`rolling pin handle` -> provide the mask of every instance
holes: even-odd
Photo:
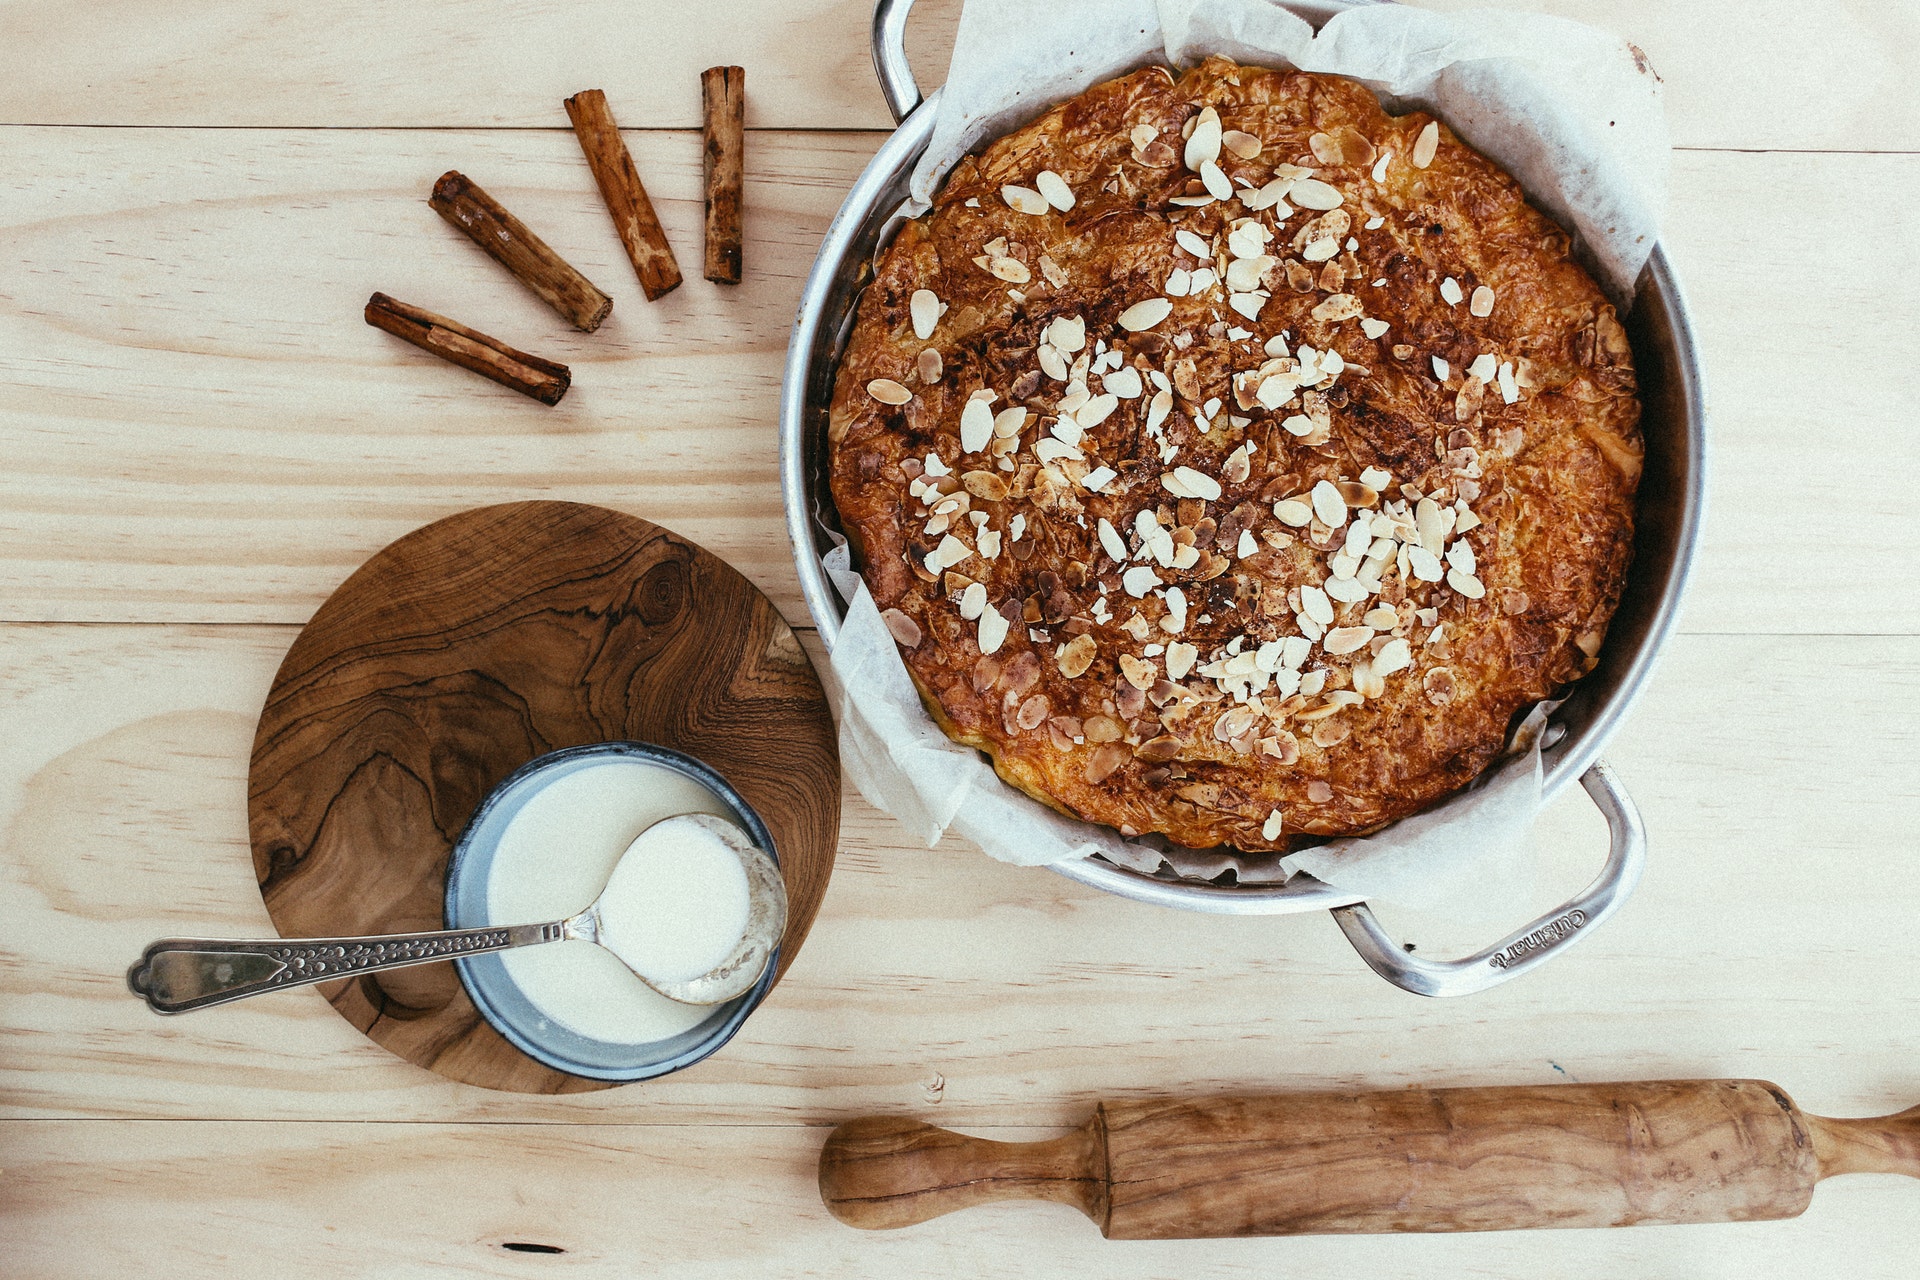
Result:
[[[1072,1205],[1104,1227],[1107,1203],[1106,1149],[1099,1115],[1085,1126],[1059,1138],[1042,1142],[1012,1143],[971,1137],[900,1117],[869,1117],[846,1122],[831,1133],[820,1155],[819,1184],[824,1204],[838,1221],[868,1230],[901,1228],[974,1205],[1005,1199],[1041,1199]]]
[[[1848,1173],[1888,1173],[1920,1178],[1920,1105],[1903,1112],[1885,1117],[1834,1119],[1811,1115],[1803,1116],[1811,1130],[1822,1178]]]

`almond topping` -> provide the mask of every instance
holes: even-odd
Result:
[[[910,311],[913,330],[918,340],[925,341],[931,337],[944,309],[938,296],[928,289],[918,289],[910,297]]]
[[[1221,139],[1223,147],[1234,156],[1244,160],[1250,160],[1259,156],[1262,150],[1261,140],[1254,135],[1239,130],[1223,132]]]
[[[1314,513],[1320,520],[1331,528],[1341,528],[1347,521],[1347,506],[1337,487],[1328,481],[1322,480],[1316,484],[1311,492],[1311,501]]]
[[[1439,127],[1437,121],[1430,121],[1422,130],[1414,143],[1410,158],[1415,168],[1426,169],[1436,156],[1439,137]]]
[[[1308,503],[1293,498],[1280,500],[1274,504],[1273,511],[1276,518],[1290,527],[1303,528],[1309,524],[1313,516],[1312,508]]]
[[[987,258],[986,269],[997,278],[1013,284],[1023,284],[1029,282],[1031,274],[1025,264],[1014,258],[1001,256]]]
[[[1008,622],[996,609],[988,608],[980,615],[978,629],[978,647],[983,655],[996,653],[1003,643],[1009,628]]]
[[[1450,306],[1456,306],[1462,301],[1464,296],[1462,288],[1454,277],[1449,276],[1444,279],[1439,288],[1439,292],[1443,300]]]
[[[1490,315],[1495,303],[1495,293],[1489,286],[1481,285],[1474,290],[1469,303],[1470,314],[1476,317],[1486,317]]]
[[[943,360],[939,351],[933,348],[927,348],[921,352],[916,362],[916,370],[923,384],[931,384],[939,381],[943,372]]]
[[[1175,467],[1172,474],[1186,491],[1188,495],[1208,501],[1216,500],[1220,497],[1222,490],[1218,481],[1190,467]]]
[[[1032,189],[1016,185],[1006,185],[1001,188],[1001,195],[1006,204],[1018,212],[1031,215],[1043,215],[1050,211],[1051,205],[1044,195]]]
[[[1474,574],[1463,572],[1458,569],[1449,569],[1446,575],[1447,584],[1460,594],[1470,599],[1480,599],[1486,595],[1485,587]]]
[[[1132,305],[1119,315],[1118,324],[1124,329],[1135,332],[1150,329],[1162,322],[1172,313],[1172,302],[1163,297],[1147,299]]]
[[[893,405],[902,405],[913,399],[913,393],[902,384],[891,379],[882,378],[869,381],[866,389],[871,398],[884,404]]]
[[[1169,679],[1177,681],[1185,678],[1192,668],[1198,656],[1198,650],[1194,645],[1180,641],[1172,641],[1167,646],[1165,654],[1166,669]]]
[[[1059,670],[1070,679],[1082,676],[1091,665],[1097,650],[1097,643],[1091,635],[1083,634],[1068,642],[1061,650],[1056,659]]]
[[[1281,835],[1284,827],[1283,815],[1281,809],[1275,808],[1270,812],[1261,829],[1262,838],[1268,841],[1274,841]]]
[[[1130,654],[1120,654],[1118,661],[1123,677],[1131,686],[1143,692],[1152,689],[1158,680],[1157,671],[1153,664]]]
[[[1375,633],[1372,627],[1337,627],[1327,633],[1323,640],[1323,646],[1329,654],[1342,655],[1355,652],[1364,647],[1373,639]]]
[[[1048,205],[1062,212],[1072,209],[1075,203],[1075,197],[1070,187],[1060,175],[1051,170],[1044,170],[1036,175],[1035,186]]]
[[[1324,182],[1313,178],[1302,178],[1292,186],[1288,194],[1294,203],[1304,208],[1319,211],[1336,209],[1342,205],[1344,198],[1339,190]]]
[[[1224,173],[1214,161],[1209,160],[1202,163],[1198,171],[1208,193],[1218,200],[1231,199],[1234,193],[1231,183]]]
[[[1203,164],[1217,162],[1223,139],[1223,131],[1217,111],[1209,105],[1199,113],[1185,144],[1184,161],[1188,169],[1199,172]]]
[[[965,452],[977,452],[985,447],[993,435],[995,416],[989,404],[984,400],[970,399],[963,408],[960,421],[961,446]]]
[[[881,612],[881,617],[889,632],[897,643],[908,649],[916,648],[922,642],[923,636],[921,629],[913,619],[897,608],[891,608]]]
[[[1364,308],[1360,302],[1354,295],[1346,293],[1335,293],[1318,304],[1311,312],[1312,319],[1328,323],[1335,323],[1359,316]]]

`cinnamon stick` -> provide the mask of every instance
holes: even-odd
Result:
[[[550,406],[558,403],[569,389],[571,376],[567,366],[517,350],[494,338],[439,315],[375,292],[366,305],[364,314],[366,322],[450,362],[470,370]]]
[[[567,112],[614,224],[649,301],[655,301],[679,285],[683,277],[601,90],[586,90],[565,100]]]
[[[704,276],[711,281],[738,284],[741,278],[742,248],[744,67],[723,66],[702,71],[706,211]]]
[[[612,301],[481,188],[458,171],[449,171],[436,182],[429,203],[443,218],[462,231],[578,329],[593,333],[611,311]]]

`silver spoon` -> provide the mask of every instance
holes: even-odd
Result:
[[[760,978],[785,928],[788,899],[777,864],[732,824],[700,813],[668,818],[647,829],[623,853],[614,876],[642,844],[674,824],[691,824],[714,834],[737,856],[748,881],[748,919],[739,943],[716,965],[691,979],[663,980],[642,972],[608,942],[602,910],[607,890],[582,912],[554,922],[362,937],[257,940],[165,939],[152,943],[128,972],[128,986],[160,1014],[182,1013],[293,986],[561,940],[582,940],[608,947],[649,987],[669,999],[692,1005],[716,1005],[746,993]]]

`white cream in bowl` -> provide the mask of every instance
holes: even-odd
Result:
[[[749,915],[746,872],[720,839],[695,824],[661,823],[678,815],[705,814],[732,823],[726,801],[677,769],[636,757],[610,756],[562,775],[528,797],[502,830],[486,874],[487,918],[500,924],[557,920],[579,911],[607,891],[601,912],[604,947],[583,941],[564,941],[499,953],[510,979],[542,1014],[580,1035],[614,1043],[639,1044],[667,1039],[696,1027],[714,1014],[711,1007],[677,1003],[649,988],[622,960],[623,955],[657,980],[676,981],[703,973],[721,960],[740,940]],[[637,856],[622,860],[631,845]]]

